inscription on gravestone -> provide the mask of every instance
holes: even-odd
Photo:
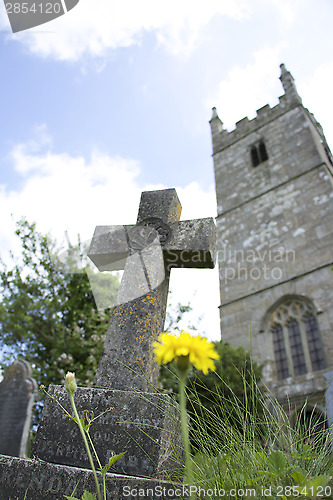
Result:
[[[181,207],[176,191],[170,189],[142,193],[136,226],[100,226],[96,228],[88,254],[100,271],[125,268],[95,379],[96,388],[90,389],[79,388],[75,394],[77,405],[82,415],[83,410],[93,411],[95,415],[108,411],[90,427],[90,432],[103,466],[112,454],[127,451],[126,455],[117,461],[112,471],[128,474],[164,478],[177,477],[179,467],[176,462],[180,455],[182,446],[176,405],[167,395],[151,393],[157,384],[158,367],[153,358],[152,343],[163,330],[171,267],[204,268],[214,268],[215,258],[216,229],[212,218],[186,221],[180,221]],[[45,461],[81,467],[89,467],[78,430],[74,423],[55,408],[52,400],[47,398],[32,454]],[[52,385],[49,392],[57,394],[63,405],[68,404],[68,396],[62,387]]]
[[[41,461],[35,461],[0,455],[0,500],[64,500],[64,495],[70,496],[75,489],[74,497],[81,499],[84,491],[95,492],[95,484],[92,472],[88,470],[51,464]],[[188,498],[187,488],[179,484],[172,484],[148,479],[110,474],[106,474],[106,500],[136,500],[142,497],[143,491],[145,500],[154,500],[159,499],[170,500],[184,498]],[[98,472],[100,488],[103,492],[102,475]]]
[[[101,463],[105,465],[113,455],[126,450],[125,455],[112,467],[111,472],[125,474],[168,479],[172,477],[179,480],[179,459],[175,456],[181,457],[182,449],[178,419],[178,407],[166,394],[139,393],[101,389],[78,388],[75,397],[77,408],[81,416],[86,408],[94,412],[95,416],[110,408],[110,410],[105,413],[92,424],[90,431],[94,445]],[[90,464],[77,427],[53,401],[47,401],[44,408],[42,421],[39,427],[36,440],[37,448],[32,454],[47,461],[65,465],[90,468]],[[58,392],[57,397],[62,406],[71,412],[67,393],[58,386],[51,386],[49,392],[53,395]]]
[[[33,403],[37,392],[37,385],[31,376],[31,369],[28,363],[23,360],[16,360],[5,372],[3,381],[0,384],[0,453],[6,455],[21,457],[25,457],[29,435],[29,431],[31,423]]]

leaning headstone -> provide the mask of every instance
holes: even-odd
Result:
[[[3,380],[0,384],[0,454],[9,455],[15,457],[25,457],[29,438],[29,433],[31,422],[33,405],[37,389],[36,382],[32,378],[30,365],[23,360],[17,360],[5,371]]]
[[[90,428],[90,433],[102,464],[106,464],[114,453],[127,452],[113,467],[112,472],[158,478],[179,478],[179,459],[182,447],[177,408],[174,402],[166,395],[154,393],[158,376],[158,368],[153,358],[152,343],[163,330],[171,267],[213,268],[215,261],[215,225],[212,218],[187,221],[180,221],[181,207],[175,189],[142,193],[136,226],[104,226],[96,228],[89,252],[90,257],[100,270],[111,270],[125,267],[117,298],[117,304],[114,308],[95,380],[96,387],[91,389],[79,388],[74,396],[80,412],[87,411],[101,416]],[[77,426],[62,412],[51,398],[47,398],[33,451],[33,455],[44,461],[79,467],[90,467]],[[50,386],[50,394],[70,410],[66,391],[60,386]]]

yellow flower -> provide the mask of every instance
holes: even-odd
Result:
[[[219,355],[214,351],[214,344],[199,336],[192,336],[188,333],[182,331],[179,336],[172,335],[168,333],[161,334],[158,338],[158,342],[153,343],[154,350],[156,357],[156,361],[160,364],[169,362],[175,359],[176,365],[186,367],[186,362],[187,360],[206,375],[209,370],[215,370],[215,365],[212,359],[219,359]]]

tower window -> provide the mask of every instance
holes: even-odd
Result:
[[[253,145],[251,148],[251,154],[252,164],[254,167],[258,165],[259,165],[260,161],[257,147]]]
[[[268,157],[265,145],[263,141],[262,140],[259,144],[259,154],[261,162],[267,161]]]
[[[295,299],[282,303],[272,314],[270,318],[270,328],[273,338],[273,347],[276,365],[277,375],[278,380],[282,380],[288,377],[301,375],[308,372],[322,370],[326,367],[324,352],[317,321],[314,310],[307,302]]]
[[[268,156],[265,144],[263,140],[262,140],[257,143],[252,145],[251,148],[251,156],[252,166],[255,167],[262,163],[268,159]]]

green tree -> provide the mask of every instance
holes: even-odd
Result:
[[[75,371],[79,385],[91,386],[97,366],[108,324],[110,311],[97,309],[87,273],[94,273],[89,264],[81,264],[86,249],[80,241],[74,246],[70,246],[65,259],[61,257],[61,250],[53,239],[38,232],[35,224],[30,224],[23,219],[16,223],[16,234],[21,240],[22,252],[19,261],[15,260],[11,269],[1,261],[0,266],[0,346],[2,350],[2,367],[8,365],[14,357],[21,356],[32,364],[34,376],[39,384],[62,383],[66,371]],[[100,275],[100,289],[107,288],[110,295],[115,298],[119,283],[116,277],[109,275]]]

